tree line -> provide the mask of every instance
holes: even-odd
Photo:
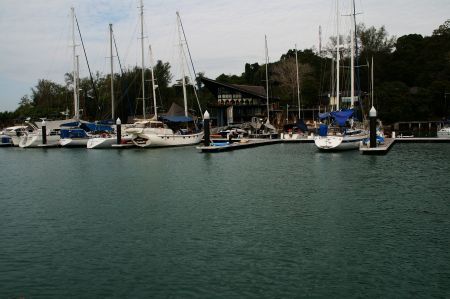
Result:
[[[390,36],[384,26],[380,28],[367,27],[363,24],[357,25],[357,35],[358,55],[356,73],[356,93],[362,95],[362,107],[366,114],[370,108],[370,97],[367,93],[371,91],[370,62],[373,56],[374,64],[374,100],[380,119],[387,123],[416,120],[438,120],[449,117],[450,95],[450,20],[447,20],[428,36],[410,34],[399,37]],[[73,78],[71,74],[65,74],[65,84],[60,84],[41,78],[32,89],[30,94],[22,97],[16,110],[12,112],[0,112],[0,125],[5,126],[23,120],[25,117],[59,119],[67,115],[73,115]],[[328,97],[333,91],[333,59],[337,37],[333,37],[321,52],[313,49],[297,50],[302,108],[326,107]],[[107,119],[111,117],[110,75],[96,73],[92,78],[81,78],[79,82],[81,115],[83,119],[92,120]],[[279,98],[280,107],[297,105],[297,89],[295,49],[290,49],[277,60],[268,65],[271,97]],[[114,75],[115,96],[117,116],[124,120],[131,116],[142,116],[142,101],[141,68],[135,67]],[[179,80],[171,85],[173,77],[170,71],[171,65],[167,62],[158,61],[154,67],[155,76],[157,80],[157,110],[163,112],[169,108],[172,102],[182,105],[183,101],[182,90]],[[215,79],[223,83],[265,86],[265,65],[257,63],[245,63],[244,72],[239,75],[222,74]],[[201,77],[206,75],[200,72],[194,82],[188,82],[190,86],[195,87],[202,107],[206,107],[215,101],[214,97],[201,83]],[[342,59],[341,80],[345,89],[349,89],[350,63],[349,50],[342,50]],[[145,69],[145,88],[147,112],[151,114],[153,102],[150,81],[151,77],[150,70]],[[194,114],[199,113],[194,95],[193,88],[188,88],[189,110]],[[350,36],[342,36],[341,40],[348,41]]]

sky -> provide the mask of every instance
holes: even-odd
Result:
[[[154,60],[170,62],[174,79],[181,77],[176,20],[176,10],[180,13],[196,71],[205,73],[205,77],[214,78],[223,73],[240,75],[244,70],[245,63],[265,63],[264,36],[268,38],[269,60],[274,61],[296,45],[298,49],[318,48],[319,41],[318,28],[322,26],[322,44],[326,44],[329,37],[335,32],[336,0],[183,0],[144,0],[144,38],[146,50],[151,43]],[[70,7],[74,7],[92,70],[105,74],[110,73],[109,58],[109,24],[112,23],[122,66],[131,67],[141,64],[139,9],[139,0],[0,0],[0,111],[14,111],[23,95],[29,95],[39,79],[48,79],[58,83],[64,83],[64,74],[72,71],[71,26]],[[410,0],[356,0],[357,21],[376,27],[385,26],[390,35],[400,36],[412,33],[428,35],[449,18],[450,0],[430,0],[426,1]],[[76,50],[80,57],[80,77],[89,76],[80,45]],[[340,14],[344,15],[350,12],[350,0],[340,0]],[[341,15],[341,32],[350,27],[350,18]],[[150,66],[147,49],[145,55],[146,67]],[[114,68],[118,69],[117,58]],[[81,44],[78,37],[76,43]]]

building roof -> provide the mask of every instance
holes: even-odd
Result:
[[[241,94],[266,100],[266,91],[264,87],[260,86],[241,85],[225,83],[220,82],[210,79],[204,77],[200,79],[210,91],[217,96],[218,91],[218,87],[224,87],[241,93]]]

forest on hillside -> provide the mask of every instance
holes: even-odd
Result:
[[[416,120],[440,120],[450,117],[450,21],[449,19],[433,31],[432,36],[424,36],[417,34],[410,34],[399,37],[390,36],[384,26],[380,28],[367,27],[363,24],[357,25],[357,37],[358,53],[356,79],[356,94],[361,94],[364,98],[361,104],[365,112],[369,111],[370,71],[369,65],[373,56],[374,66],[374,101],[380,119],[386,123]],[[31,88],[31,93],[18,100],[18,108],[11,112],[0,112],[0,127],[20,122],[26,117],[55,119],[73,114],[73,76],[68,72],[65,76],[65,84],[59,84],[46,79],[40,79],[35,86]],[[333,90],[332,74],[333,52],[336,38],[332,38],[320,53],[312,49],[297,50],[299,65],[302,108],[315,108],[327,104],[327,97]],[[93,77],[80,78],[80,103],[82,118],[88,120],[109,119],[111,115],[110,75],[95,73]],[[297,105],[297,91],[295,49],[290,49],[277,60],[268,64],[271,96],[280,98],[280,108]],[[141,68],[135,67],[114,74],[115,95],[117,116],[124,120],[142,114]],[[158,61],[154,67],[155,76],[157,81],[157,105],[160,112],[167,110],[172,102],[183,104],[183,97],[179,78],[171,85],[173,77],[170,71],[171,67],[168,62]],[[214,79],[226,83],[265,86],[265,64],[246,63],[242,75],[223,74]],[[202,107],[206,108],[215,101],[214,97],[201,83],[200,79],[205,73],[199,73],[194,82],[187,82],[193,87],[188,89],[189,108],[193,114],[198,113],[197,104],[193,93],[195,89]],[[344,89],[349,89],[349,52],[343,49],[341,79]],[[145,86],[147,113],[151,114],[153,101],[151,93],[151,83],[146,82]],[[146,80],[151,80],[150,69],[145,69]],[[348,41],[348,35],[341,38]]]

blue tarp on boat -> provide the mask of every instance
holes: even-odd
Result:
[[[328,128],[329,127],[325,124],[320,124],[319,129],[319,136],[327,136]]]
[[[78,127],[80,124],[80,122],[76,121],[74,122],[65,123],[59,126],[63,127]]]
[[[339,126],[345,126],[346,121],[353,115],[354,111],[353,109],[349,109],[347,110],[343,110],[339,111],[331,112],[331,117],[333,117]]]
[[[86,131],[80,128],[76,128],[74,129],[61,129],[60,132],[60,137],[63,138],[86,138],[87,136]]]
[[[92,132],[104,131],[109,132],[113,131],[113,128],[111,126],[98,124],[92,123],[84,123],[80,125],[81,126],[79,127],[88,132],[94,131]]]

